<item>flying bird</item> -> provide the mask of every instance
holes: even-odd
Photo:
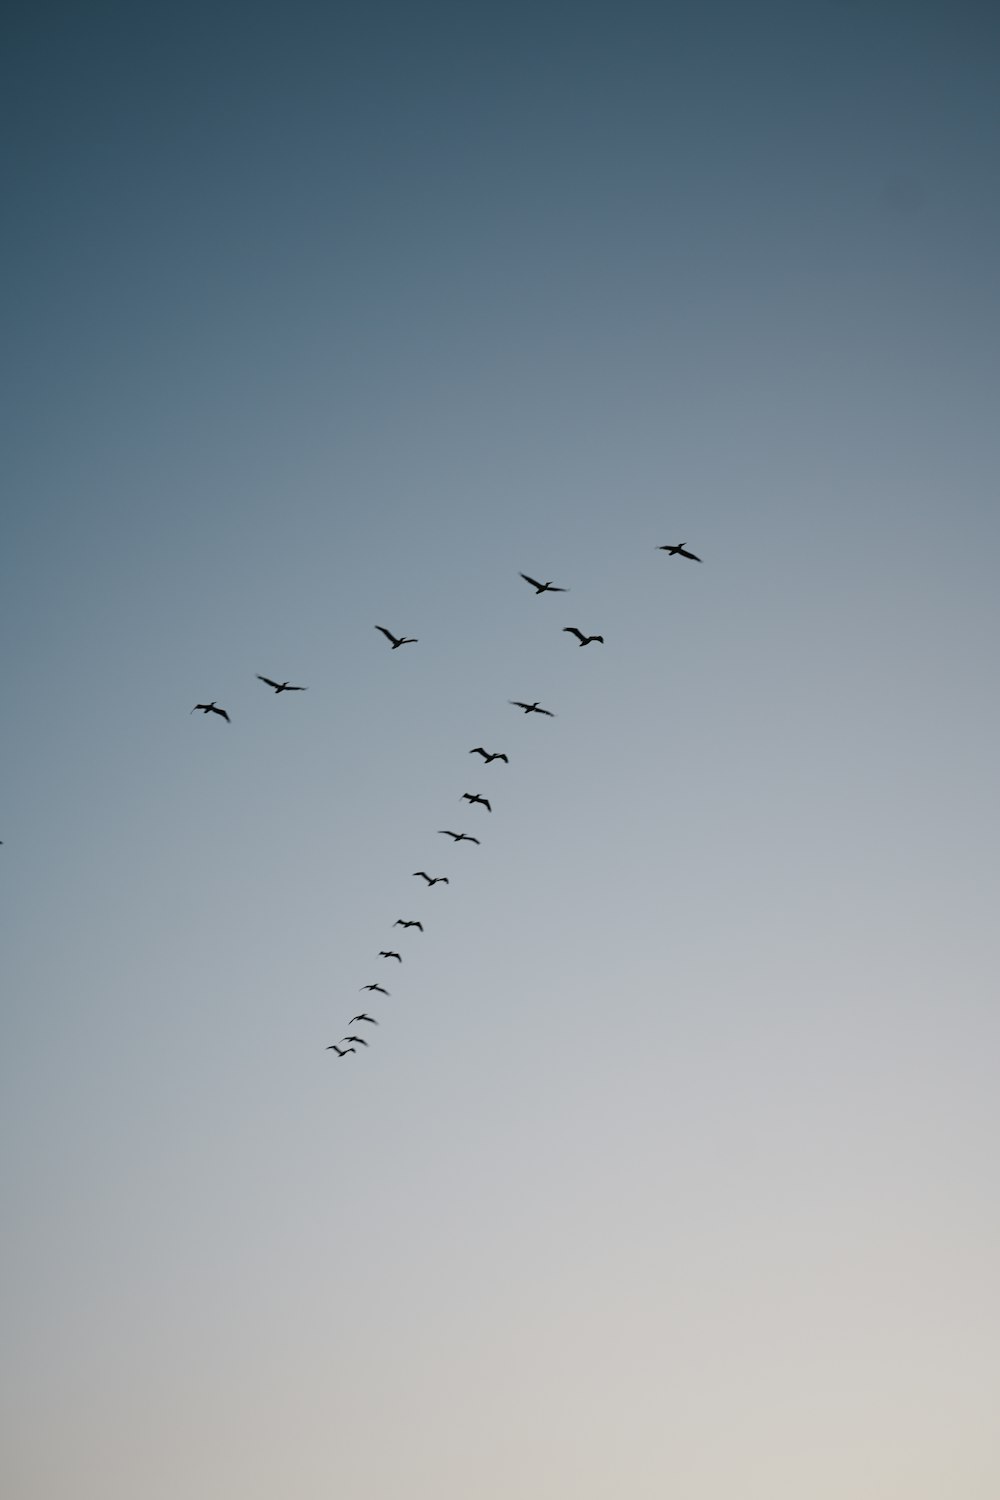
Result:
[[[371,983],[359,988],[363,991],[370,991],[380,993],[389,998],[389,992],[380,985],[376,983]]]
[[[570,633],[577,637],[580,646],[584,646],[595,641],[604,644],[604,639],[602,635],[595,635],[585,636],[577,627],[563,627],[563,633]]]
[[[550,580],[543,583],[521,572],[520,576],[527,582],[534,587],[538,595],[548,592],[565,592],[569,590],[554,585]]]
[[[369,1042],[362,1037],[351,1034],[343,1038],[341,1040],[359,1044],[365,1047],[369,1047]]]
[[[324,1050],[334,1050],[340,1058],[351,1053],[356,1053],[356,1048],[352,1046],[342,1049],[335,1044],[332,1044]]]
[[[672,556],[679,555],[693,561],[703,562],[701,558],[692,552],[686,550],[685,544],[681,544],[660,546],[657,550],[663,550]]]
[[[523,709],[526,714],[537,713],[547,716],[554,717],[553,712],[540,708],[537,701],[530,704],[515,700],[508,700],[513,706],[517,706]]]
[[[380,956],[386,959],[393,958],[401,963],[402,961],[401,955],[397,952],[393,950],[380,950],[379,955]]]
[[[466,800],[471,805],[479,804],[484,806],[488,812],[492,811],[491,804],[489,800],[478,794],[470,794],[466,793],[461,795],[461,800]]]
[[[276,694],[288,691],[303,691],[308,688],[291,684],[287,681],[280,683],[260,674],[255,674],[260,681],[273,688]]]
[[[493,753],[487,752],[482,746],[473,748],[469,753],[475,753],[479,754],[483,757],[486,764],[488,764],[495,760],[501,760],[505,763],[509,763],[508,756],[504,753],[499,752]]]
[[[428,885],[432,886],[437,883],[450,883],[448,877],[431,877],[424,871],[413,872],[413,876],[418,876],[424,878]]]
[[[217,707],[214,701],[206,704],[196,704],[190,713],[199,710],[203,711],[206,715],[211,712],[216,714],[226,720],[227,722],[231,722],[228,713],[223,709]]]
[[[376,630],[380,631],[391,643],[394,650],[407,643],[417,643],[417,638],[399,638],[394,636],[390,631],[385,628],[380,626],[375,626]]]
[[[423,924],[418,920],[409,920],[397,919],[393,925],[399,925],[405,929],[417,927],[422,933],[424,930]]]
[[[439,834],[450,836],[455,842],[468,841],[480,844],[479,839],[464,833],[457,833],[450,830],[438,830]]]
[[[379,1024],[377,1020],[366,1013],[361,1013],[351,1018],[349,1024],[353,1024],[356,1022],[364,1022],[375,1025]]]

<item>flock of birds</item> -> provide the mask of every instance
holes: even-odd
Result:
[[[325,1047],[341,1059],[369,1046],[369,1039],[350,1029],[339,1041]],[[536,596],[569,591],[549,580],[542,582],[522,572],[519,577],[535,589]],[[256,678],[277,694],[307,691],[304,686],[285,681],[280,682],[258,673]],[[510,764],[506,752],[488,750],[479,744],[467,753],[481,756],[484,766],[497,761]],[[605,644],[601,634],[586,635],[577,626],[566,626],[562,631],[575,637],[580,648],[594,643]],[[536,701],[508,700],[511,704],[529,715],[556,716]],[[375,626],[395,651],[406,644],[418,644],[417,638],[395,635],[384,626]],[[492,814],[492,803],[480,793],[463,792],[461,798],[469,808],[480,807]],[[441,828],[438,833],[451,839],[455,845],[465,842],[479,845],[481,840],[470,833]],[[658,550],[696,562],[703,560],[682,544],[662,545]],[[229,713],[214,701],[195,705],[191,710],[216,715],[231,723]],[[431,875],[425,870],[413,871],[413,877],[423,879],[427,888],[450,883],[448,875]],[[361,1025],[378,1026],[379,1020],[365,1010],[352,1016],[347,1024],[351,1028]],[[397,918],[392,925],[407,931],[415,929],[421,933],[425,930],[422,920]],[[370,982],[360,987],[360,992],[389,998],[390,992],[378,982]],[[403,955],[396,949],[379,950],[378,958],[403,964]]]

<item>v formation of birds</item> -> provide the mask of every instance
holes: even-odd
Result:
[[[326,1047],[340,1059],[370,1045],[370,1039],[353,1029],[358,1026],[378,1027],[379,1019],[365,1011],[353,1015],[348,1023],[349,1032]],[[550,580],[542,582],[522,572],[519,576],[534,589],[536,595],[569,592]],[[274,694],[306,691],[306,687],[256,674],[259,681],[273,690]],[[480,756],[484,767],[497,761],[509,764],[506,752],[488,750],[480,744],[467,753]],[[565,626],[562,630],[574,637],[581,648],[594,643],[605,644],[602,634],[587,635],[575,626]],[[405,645],[419,643],[417,638],[396,635],[380,624],[374,628],[385,637],[394,651]],[[553,712],[534,701],[508,700],[525,714],[555,717]],[[190,713],[200,710],[206,716],[214,714],[231,723],[229,713],[214,701],[194,705]],[[663,545],[658,550],[696,562],[703,560],[680,543]],[[463,792],[461,798],[470,809],[478,805],[492,814],[491,800],[478,793]],[[479,837],[460,831],[442,829],[437,832],[450,838],[454,845],[464,842],[480,845]],[[424,870],[416,870],[412,875],[423,880],[427,888],[450,883],[448,875],[433,875]],[[414,929],[424,933],[424,925],[420,919],[396,918],[392,925],[407,932]],[[391,993],[377,981],[360,986],[360,991],[389,998]],[[398,950],[380,950],[378,956],[381,960],[394,960],[401,965],[404,957]]]

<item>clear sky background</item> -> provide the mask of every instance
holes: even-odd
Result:
[[[4,773],[1,798],[6,1493],[18,1500],[588,1500],[997,1500],[1000,1357],[997,1023],[998,802],[998,21],[994,4],[802,0],[704,4],[116,4],[25,6],[6,31],[2,85],[5,231]],[[372,979],[388,984],[367,1053],[332,1055]],[[558,717],[525,720],[509,698],[541,699]],[[571,589],[536,599],[520,569]],[[276,699],[255,672],[310,686]],[[681,540],[705,558],[701,567],[655,550]],[[393,653],[373,625],[420,637]],[[508,752],[509,767],[468,756],[474,744]],[[429,892],[410,873],[421,866],[452,881]],[[214,697],[233,723],[188,711]],[[563,625],[607,637],[580,651]],[[442,826],[483,838],[453,849]]]

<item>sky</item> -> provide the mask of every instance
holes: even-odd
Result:
[[[20,1500],[502,1500],[732,1500],[996,1500],[999,1324],[997,641],[1000,23],[992,5],[913,0],[534,4],[54,4],[14,8],[3,63],[5,469],[0,615],[5,662],[0,868],[4,1255],[3,1489]],[[355,1056],[327,1052],[363,1008],[380,1021]],[[523,717],[508,700],[540,700],[556,717]],[[277,698],[254,674],[308,685]],[[520,571],[569,590],[536,598]],[[394,652],[374,626],[419,638]],[[581,650],[564,626],[606,637]],[[656,550],[683,541],[701,565]],[[190,714],[214,699],[232,719]],[[439,827],[483,840],[453,847]]]

